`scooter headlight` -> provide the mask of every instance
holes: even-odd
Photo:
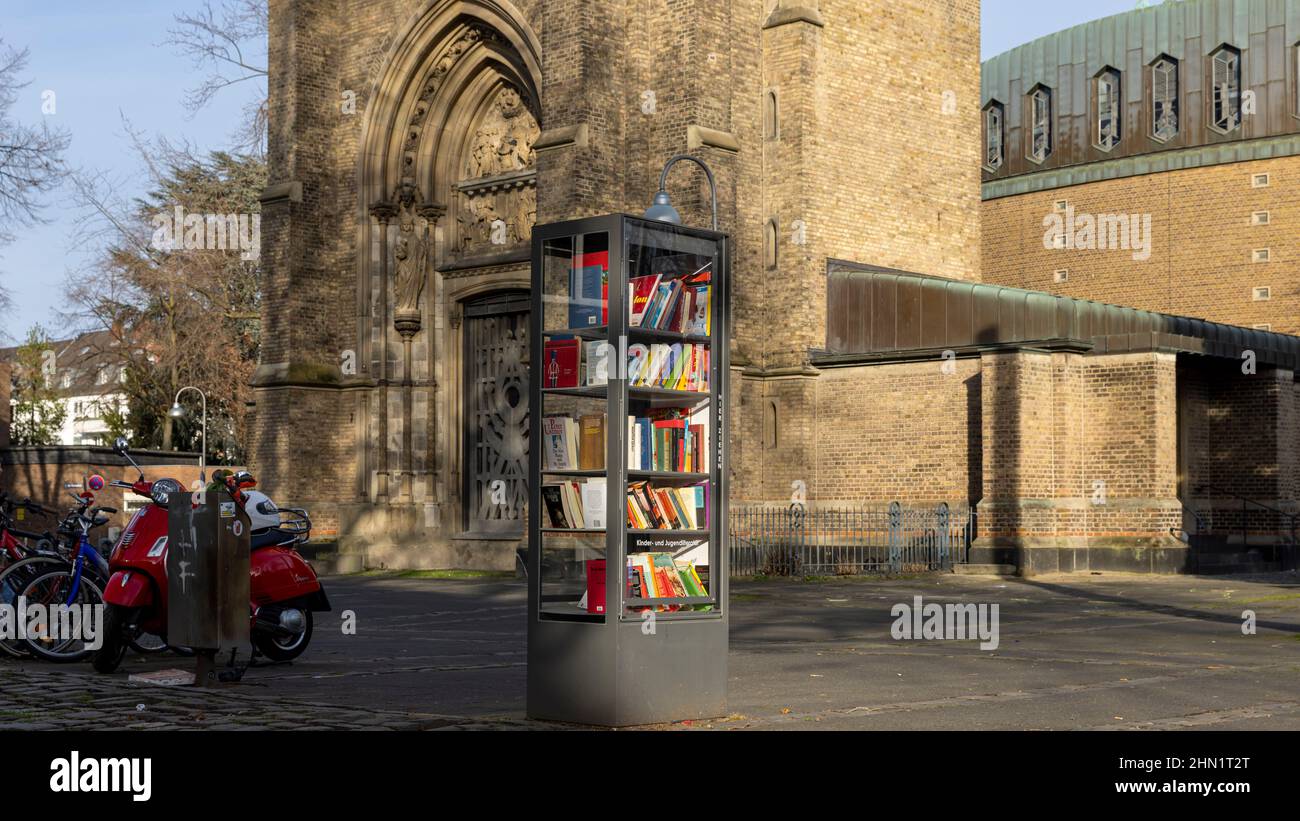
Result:
[[[153,502],[161,507],[167,507],[169,494],[181,492],[183,488],[178,481],[173,479],[166,478],[154,481],[150,495]]]

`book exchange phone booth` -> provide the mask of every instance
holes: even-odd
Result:
[[[728,638],[726,433],[730,267],[726,234],[611,214],[535,227],[532,240],[528,566],[529,592],[527,710],[529,717],[609,727],[725,716]]]

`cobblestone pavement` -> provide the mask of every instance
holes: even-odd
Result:
[[[327,730],[331,729],[393,730],[511,729],[525,724],[507,719],[488,720],[425,713],[370,709],[269,697],[244,691],[236,684],[217,689],[181,688],[132,683],[119,678],[101,677],[86,673],[27,669],[13,670],[0,666],[0,678],[4,691],[0,696],[0,730],[114,729],[147,730],[155,729],[176,730]]]
[[[673,729],[1174,729],[1183,728],[1300,729],[1300,582],[1293,576],[1213,578],[1064,575],[1022,581],[944,575],[900,579],[743,582],[732,584],[729,716]],[[526,589],[516,579],[434,580],[376,576],[349,576],[324,579],[335,612],[321,615],[307,655],[291,664],[253,666],[240,684],[201,690],[129,683],[127,673],[191,666],[193,660],[176,657],[129,657],[121,674],[100,677],[85,666],[0,659],[0,730],[25,728],[416,729],[438,730],[549,727],[524,720]],[[1000,608],[1000,646],[988,652],[969,641],[895,641],[890,634],[893,606],[919,595],[929,602],[997,603]],[[357,635],[343,635],[339,619],[345,609],[356,614]],[[1242,613],[1255,612],[1258,634],[1242,635]]]

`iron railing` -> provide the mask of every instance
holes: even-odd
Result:
[[[885,505],[733,504],[730,511],[730,568],[733,576],[773,575],[790,576],[846,575],[951,570],[955,560],[964,562],[975,534],[975,509],[966,507],[952,507],[944,503],[932,506],[905,507],[898,501]]]
[[[1238,550],[1244,554],[1256,549],[1266,561],[1278,564],[1281,569],[1300,569],[1300,514],[1286,511],[1213,484],[1196,486],[1196,492],[1203,497],[1212,492],[1220,495],[1217,500],[1201,499],[1199,503],[1208,508],[1208,516],[1184,505],[1194,515],[1196,531],[1184,539],[1193,549],[1193,568],[1198,565],[1203,553],[1229,550],[1230,538],[1239,539]]]

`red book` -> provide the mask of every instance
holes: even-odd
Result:
[[[651,297],[653,296],[661,279],[660,275],[636,277],[630,280],[632,292],[631,303],[629,318],[631,326],[641,326]]]
[[[577,339],[557,339],[546,341],[545,346],[543,369],[543,388],[559,388],[578,387],[580,379],[581,341]]]
[[[605,613],[606,591],[605,585],[606,571],[606,561],[603,559],[587,560],[587,609],[589,613]]]

